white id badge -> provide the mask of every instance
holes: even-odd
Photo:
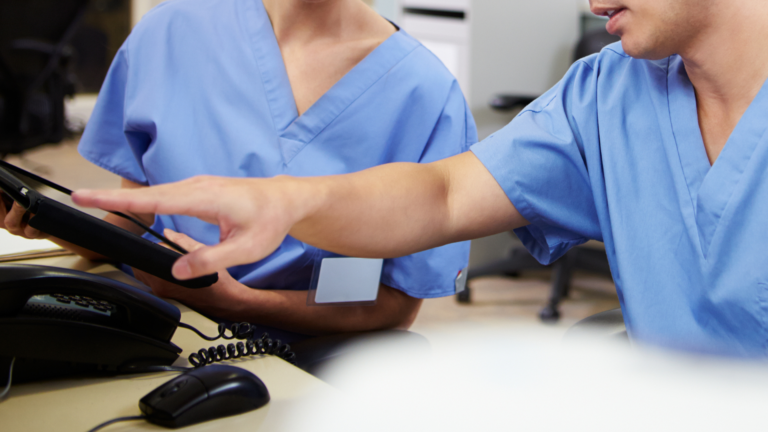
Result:
[[[352,258],[335,255],[319,256],[315,261],[314,270],[307,301],[307,305],[347,305],[351,306],[364,305],[374,305],[377,298],[383,265],[383,259]]]

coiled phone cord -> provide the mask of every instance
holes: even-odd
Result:
[[[295,365],[296,355],[290,350],[290,346],[277,339],[273,340],[265,331],[259,339],[254,337],[256,326],[244,322],[232,324],[229,328],[223,322],[218,325],[218,335],[214,337],[207,336],[195,328],[185,323],[180,323],[179,326],[193,331],[206,340],[213,341],[222,338],[228,340],[239,339],[238,343],[221,344],[216,347],[210,347],[189,355],[188,360],[196,368],[217,362],[255,355],[275,355]],[[228,329],[231,335],[225,334]]]

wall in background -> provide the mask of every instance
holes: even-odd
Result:
[[[473,22],[472,29],[473,66],[471,107],[485,106],[490,98],[499,92],[537,96],[543,93],[560,80],[570,66],[573,48],[579,38],[579,7],[575,0],[473,0],[472,7]]]
[[[131,0],[132,4],[131,9],[131,18],[132,26],[135,26],[143,16],[145,14],[150,10],[164,1],[165,0]]]
[[[396,21],[398,17],[397,15],[398,13],[399,0],[373,0],[373,6],[378,13],[391,21]]]

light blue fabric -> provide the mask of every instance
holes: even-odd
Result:
[[[520,113],[509,125],[471,148],[493,175],[518,210],[532,224],[516,232],[539,261],[549,264],[572,247],[591,239],[604,240],[629,333],[636,339],[682,348],[750,356],[766,356],[768,337],[768,140],[768,83],[764,86],[742,118],[716,162],[710,167],[698,124],[695,94],[679,56],[656,61],[636,60],[623,53],[620,43],[606,47],[600,54],[576,62],[561,82]]]
[[[460,153],[477,141],[475,124],[456,81],[434,55],[403,31],[396,32],[364,59],[302,115],[298,116],[282,57],[268,17],[260,0],[172,0],[162,4],[144,17],[117,54],[101,92],[92,117],[81,140],[80,153],[90,161],[136,183],[158,185],[203,174],[239,177],[269,177],[277,175],[314,176],[347,173],[390,162],[430,162]],[[383,283],[420,299],[454,294],[454,279],[468,261],[469,245],[467,241],[384,262]],[[273,289],[308,289],[315,257],[323,252],[289,237],[271,256],[255,264],[230,268],[230,274],[248,286]],[[154,229],[170,228],[187,234],[207,245],[218,243],[219,228],[189,217],[157,216]]]

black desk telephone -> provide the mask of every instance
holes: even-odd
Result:
[[[32,265],[0,264],[0,369],[15,356],[14,382],[42,379],[82,372],[104,371],[113,373],[146,366],[171,365],[178,357],[182,350],[170,341],[180,321],[180,309],[165,301],[130,285],[93,274],[67,269]]]

